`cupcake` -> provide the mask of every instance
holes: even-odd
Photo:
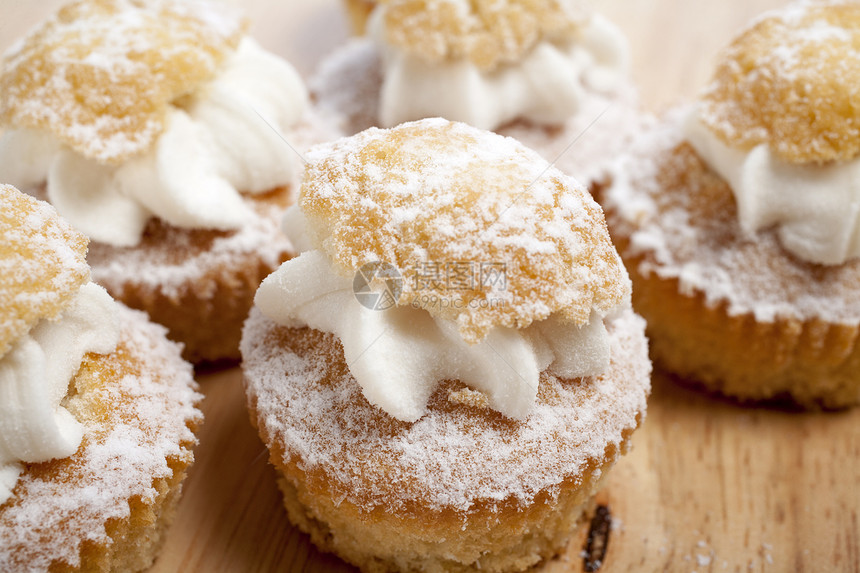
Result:
[[[860,402],[860,231],[860,160],[860,109],[856,106],[860,67],[860,4],[838,2],[799,3],[764,15],[740,34],[720,56],[713,81],[694,105],[671,113],[658,129],[641,138],[613,168],[611,184],[601,192],[610,229],[634,281],[633,306],[647,319],[653,358],[668,370],[707,389],[746,401],[791,401],[805,407],[840,408]]]
[[[324,61],[311,83],[311,92],[320,109],[347,134],[373,126],[388,128],[403,122],[438,116],[515,137],[534,149],[565,172],[587,182],[599,176],[605,160],[618,153],[641,122],[636,93],[628,82],[628,49],[625,38],[613,24],[578,0],[465,2],[461,0],[393,0],[377,3],[369,18],[367,37],[355,39]],[[569,148],[581,135],[587,138],[573,153],[567,153]]]
[[[103,288],[92,283],[86,260],[87,239],[59,217],[52,207],[4,184],[0,188],[0,301],[0,428],[0,571],[141,571],[152,565],[176,508],[183,478],[193,459],[194,432],[201,420],[191,366],[180,358],[180,347],[166,339],[164,328],[149,322],[145,315],[113,301]]]
[[[245,33],[246,23],[225,4],[190,0],[81,0],[67,5],[5,54],[0,72],[0,122],[7,129],[0,140],[0,178],[51,202],[65,219],[93,240],[89,255],[94,280],[127,305],[147,311],[155,320],[167,326],[172,339],[185,343],[185,356],[195,362],[237,358],[240,332],[258,282],[291,254],[291,245],[279,230],[279,219],[288,204],[299,158],[281,133],[301,141],[323,136],[306,114],[307,96],[301,80],[290,65],[267,52]]]
[[[297,204],[287,212],[284,224],[301,253],[263,281],[242,335],[243,366],[249,410],[277,472],[289,518],[320,547],[367,571],[513,571],[527,568],[563,550],[590,500],[644,417],[651,370],[642,320],[629,309],[630,281],[612,244],[600,209],[583,187],[513,139],[442,119],[427,119],[386,130],[374,129],[312,149]]]

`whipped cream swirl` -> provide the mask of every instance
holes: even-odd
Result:
[[[684,124],[685,137],[704,161],[730,185],[736,200],[740,225],[744,232],[751,234],[775,226],[782,247],[806,262],[837,266],[860,255],[860,159],[856,158],[847,162],[820,164],[792,164],[779,159],[766,144],[760,144],[747,152],[727,146],[699,120],[698,109],[692,109]]]
[[[152,149],[119,165],[103,165],[87,158],[62,145],[50,133],[28,129],[10,129],[0,140],[0,180],[28,189],[47,181],[47,197],[61,215],[92,240],[119,246],[137,245],[150,218],[157,217],[176,227],[228,230],[239,228],[253,217],[240,192],[259,193],[293,182],[296,156],[279,134],[289,128],[306,111],[307,95],[301,80],[291,65],[264,50],[253,40],[246,37],[228,59],[217,77],[170,108],[163,131]]]
[[[353,292],[353,277],[338,276],[324,251],[312,249],[305,231],[305,221],[299,207],[294,205],[287,211],[284,227],[295,247],[305,250],[301,255],[287,262],[264,280],[257,293],[255,303],[266,317],[284,326],[309,327],[336,335],[343,345],[345,360],[368,401],[399,420],[416,421],[425,413],[427,402],[440,381],[457,379],[486,395],[492,408],[514,419],[526,418],[534,407],[541,372],[545,371],[563,378],[574,378],[601,374],[608,369],[610,362],[610,340],[602,317],[593,312],[589,323],[581,327],[561,322],[554,316],[523,329],[496,327],[479,343],[471,345],[462,340],[454,321],[437,318],[420,307],[399,306],[383,311],[369,309],[359,303]]]
[[[488,72],[482,71],[473,63],[465,59],[432,64],[396,48],[386,41],[384,3],[374,10],[369,22],[368,33],[380,50],[383,61],[383,82],[379,106],[379,119],[382,127],[389,127],[408,121],[437,116],[467,123],[479,128],[493,130],[516,119],[526,119],[540,124],[559,125],[577,113],[587,98],[588,90],[609,94],[618,89],[627,76],[628,50],[624,36],[611,22],[599,15],[594,15],[584,27],[579,37],[561,45],[545,41],[541,42],[519,63]]]
[[[25,463],[36,463],[70,456],[79,448],[83,434],[83,427],[61,403],[68,393],[69,383],[79,369],[84,356],[88,353],[108,353],[115,349],[119,334],[115,302],[102,287],[89,282],[81,288],[58,319],[41,321],[27,334],[18,339],[14,345],[0,360],[0,504],[10,497]]]

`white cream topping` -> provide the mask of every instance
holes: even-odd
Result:
[[[741,228],[749,234],[775,226],[781,245],[800,259],[814,263],[838,265],[860,255],[860,159],[822,165],[796,165],[783,161],[774,155],[767,144],[760,144],[748,152],[728,147],[700,121],[697,109],[693,109],[684,122],[685,137],[704,161],[730,185],[736,200]]]
[[[321,250],[307,250],[299,256],[285,263],[262,282],[254,302],[268,318],[285,326],[298,327],[305,326],[335,334],[342,343],[346,362],[368,401],[401,421],[416,421],[426,412],[426,404],[440,380],[457,379],[486,395],[491,407],[513,419],[523,419],[533,410],[540,373],[545,370],[564,379],[596,375],[606,371],[610,363],[610,341],[602,317],[593,312],[590,322],[583,327],[562,323],[553,316],[520,330],[496,326],[480,343],[469,345],[462,339],[454,322],[434,317],[424,309],[409,306],[395,307],[384,311],[367,309],[354,297],[353,278],[337,275],[328,258]],[[294,245],[309,246],[300,209],[294,206],[287,211],[285,227]]]
[[[92,282],[82,286],[58,320],[42,320],[27,334],[18,339],[15,344],[0,360],[0,504],[8,500],[23,468],[20,462],[35,463],[71,456],[78,449],[84,432],[81,424],[61,404],[68,392],[69,383],[80,367],[84,355],[90,352],[107,353],[114,350],[119,336],[116,304],[103,288]]]
[[[593,16],[578,38],[564,46],[542,41],[519,64],[503,66],[491,72],[483,72],[474,64],[464,59],[440,64],[430,64],[387,43],[384,20],[385,4],[380,4],[371,16],[368,32],[382,54],[384,70],[379,107],[379,119],[382,127],[390,127],[408,121],[437,116],[491,130],[517,119],[524,119],[543,124],[559,124],[577,113],[586,99],[588,90],[609,94],[619,88],[627,76],[628,52],[625,37],[611,22],[599,15]]]
[[[234,54],[226,60],[219,75],[168,113],[165,129],[152,149],[117,166],[96,163],[59,144],[51,134],[27,129],[9,130],[0,140],[0,179],[24,189],[47,181],[47,196],[60,214],[93,240],[119,246],[137,245],[149,219],[155,216],[177,227],[229,230],[239,228],[252,217],[239,192],[260,193],[292,182],[297,157],[280,136],[306,111],[307,95],[301,80],[291,65],[265,51],[249,38],[244,38]]]

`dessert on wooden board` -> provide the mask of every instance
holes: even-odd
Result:
[[[300,158],[282,136],[288,135],[299,150],[308,141],[326,139],[325,130],[308,114],[306,91],[300,78],[289,64],[265,50],[246,34],[247,22],[227,4],[197,0],[79,0],[66,5],[5,54],[0,72],[0,121],[5,129],[0,142],[0,180],[47,199],[78,229],[93,240],[89,254],[94,280],[127,305],[147,311],[153,319],[168,327],[171,338],[185,343],[185,356],[195,362],[237,359],[240,330],[258,283],[293,251],[277,225],[299,174]]]
[[[577,0],[540,0],[532,3],[516,0],[467,2],[463,0],[394,0],[376,3],[369,17],[367,36],[352,40],[322,62],[316,75],[309,81],[313,98],[322,113],[340,125],[344,133],[354,133],[371,126],[388,128],[404,122],[430,117],[442,117],[515,137],[586,184],[601,175],[606,161],[618,153],[646,119],[638,107],[638,97],[628,78],[629,50],[626,39],[614,24],[591,8],[588,3]],[[587,138],[568,153],[564,152],[587,131]]]
[[[651,370],[643,321],[630,310],[630,282],[607,232],[601,210],[583,187],[515,140],[448,120],[428,119],[385,130],[374,129],[312,149],[297,204],[285,215],[285,227],[301,253],[263,281],[242,338],[243,368],[251,417],[270,452],[290,519],[320,546],[367,571],[458,570],[521,571],[562,550],[590,499],[644,417]]]
[[[655,361],[681,377],[726,395],[748,401],[789,400],[806,407],[838,408],[860,403],[860,158],[860,107],[856,106],[860,72],[860,4],[849,2],[802,2],[764,15],[739,34],[720,55],[712,82],[692,106],[669,113],[660,126],[638,139],[629,155],[619,160],[612,170],[610,183],[600,192],[611,231],[633,279],[633,305],[647,320]]]
[[[0,193],[0,355],[0,567],[4,571],[141,571],[152,565],[174,514],[185,474],[193,459],[196,430],[202,420],[191,365],[180,358],[180,347],[166,338],[164,328],[149,321],[145,315],[112,300],[105,290],[91,282],[85,258],[88,240],[60,218],[51,206],[3,184]]]
[[[505,492],[496,480],[509,479],[508,486],[524,474],[523,466],[550,459],[528,429],[517,430],[530,385],[519,385],[519,393],[505,397],[488,372],[517,387],[493,346],[493,328],[516,328],[534,351],[534,361],[546,364],[546,348],[542,357],[538,321],[520,328],[522,316],[506,317],[488,298],[447,297],[449,288],[409,292],[410,286],[449,272],[431,264],[416,271],[407,263],[415,248],[386,250],[398,260],[398,266],[374,267],[378,282],[402,281],[390,293],[421,314],[418,350],[412,343],[386,345],[385,368],[355,349],[390,338],[383,328],[391,322],[420,324],[413,319],[389,320],[378,317],[358,329],[344,326],[356,317],[384,311],[336,312],[355,299],[353,263],[382,246],[366,242],[370,227],[403,223],[419,213],[454,215],[413,198],[395,201],[368,219],[374,206],[363,204],[359,215],[330,214],[312,201],[286,216],[286,236],[278,229],[300,171],[293,155],[288,184],[258,192],[233,185],[246,207],[265,220],[264,232],[250,227],[189,229],[156,213],[144,222],[141,239],[135,246],[121,246],[102,241],[89,245],[94,280],[120,293],[127,304],[147,309],[188,345],[186,357],[195,361],[237,358],[239,325],[261,280],[294,252],[303,252],[303,261],[280,269],[259,292],[260,308],[248,320],[246,344],[260,382],[247,384],[253,417],[280,473],[280,485],[290,517],[319,545],[368,570],[408,569],[419,564],[458,569],[517,570],[557,552],[645,413],[632,403],[643,393],[640,381],[624,411],[636,412],[635,424],[628,417],[594,417],[607,431],[590,448],[622,424],[621,439],[610,438],[604,457],[588,456],[581,479],[562,480],[557,493],[516,491],[510,501],[455,497],[475,483],[445,489],[435,472],[460,478],[480,465],[464,441],[497,438],[505,445],[535,446],[521,468],[489,463],[475,479]],[[853,97],[855,10],[847,3],[809,1],[758,20],[725,52],[713,82],[695,105],[668,114],[655,130],[635,142],[632,153],[616,163],[610,185],[600,187],[614,234],[637,288],[632,292],[636,309],[650,317],[650,331],[659,339],[653,355],[684,379],[749,402],[788,398],[802,406],[836,408],[856,403],[855,263],[859,248],[852,209],[853,164],[858,153]],[[138,313],[116,306],[120,322],[129,322],[120,335],[100,323],[102,334],[84,354],[71,388],[41,419],[63,430],[49,461],[24,442],[10,446],[0,467],[0,569],[18,570],[23,562],[38,570],[145,570],[156,554],[173,510],[200,416],[187,365],[176,358],[178,350]],[[64,133],[57,116],[35,123],[4,117],[7,139],[0,141],[0,180],[14,181],[37,197],[47,198],[50,175],[76,164],[66,153],[100,166],[83,180],[93,189],[123,178],[112,159],[90,157],[75,148],[88,138],[101,144],[117,141],[107,131]],[[158,358],[126,354],[136,374],[164,384],[158,397],[183,402],[168,414],[183,420],[171,429],[158,430],[176,443],[147,450],[148,443],[96,444],[89,434],[99,421],[117,431],[128,415],[150,417],[143,402],[134,405],[93,371],[148,337]],[[377,117],[385,63],[370,41],[358,42],[332,57],[316,79],[318,102],[339,115],[347,131],[381,123]],[[51,312],[80,323],[82,309],[110,306],[105,296],[87,281],[79,284],[81,259],[70,265],[67,292],[2,310],[22,314],[6,321],[9,341],[0,363],[27,336],[39,341],[65,336],[40,327]],[[67,482],[93,485],[97,467],[75,457],[90,451],[113,470],[130,456],[143,455],[139,481],[129,489],[115,481],[98,482],[135,501],[114,506],[72,505],[76,523],[54,497],[36,497],[35,491],[57,493],[53,485],[42,486],[59,475]],[[580,416],[604,407],[580,385],[567,395],[555,360],[539,372],[535,401],[527,416]],[[204,47],[217,73],[201,64],[200,75],[184,73],[192,95],[170,96],[169,105],[191,115],[193,101],[215,85],[214,108],[223,105],[218,84],[243,41],[219,55],[217,46]],[[539,149],[548,160],[577,136],[573,127],[546,127],[533,118],[495,128],[538,147],[553,139],[557,147]],[[302,150],[304,140],[330,139],[306,108],[281,125],[268,114],[264,120]],[[115,230],[136,234],[130,219],[90,216],[93,204],[63,201],[63,183],[57,185],[55,207],[66,207],[78,226],[111,221]],[[612,357],[620,345],[644,342],[612,312],[605,319]],[[588,180],[605,172],[575,146],[561,167]],[[398,148],[393,156],[371,143],[363,159],[396,166],[411,151]],[[426,2],[347,2],[366,18],[379,3],[408,10]],[[99,74],[100,55],[63,74],[80,79]],[[52,526],[64,532],[56,552],[34,541]],[[456,301],[487,300],[486,316],[456,310]],[[432,460],[427,451],[453,448],[431,468],[409,465],[411,459]],[[241,149],[245,140],[220,122],[225,147]],[[144,135],[150,128],[127,112],[127,134]],[[95,2],[91,4],[145,12],[144,2]],[[278,254],[257,265],[244,267],[258,253],[276,244]],[[596,117],[608,99],[587,101],[579,110]],[[60,233],[78,257],[80,239],[69,227]],[[529,365],[527,353],[511,339],[505,348]],[[607,345],[589,347],[589,361],[599,363]],[[329,309],[313,299],[321,285],[328,289],[321,300],[338,300]],[[343,457],[355,447],[369,461],[355,464]],[[346,259],[336,255],[351,240],[361,245]],[[15,382],[14,368],[0,369],[0,384]],[[410,381],[406,388],[391,384],[392,369]],[[555,455],[554,461],[568,469],[580,458]],[[183,144],[164,153],[187,159],[188,148]],[[236,22],[235,15],[205,22],[204,27]],[[28,432],[22,420],[6,417],[8,427]],[[282,140],[248,131],[250,139],[270,138],[265,149]],[[301,409],[322,414],[318,423],[300,416]],[[434,168],[430,157],[411,156],[423,168]],[[281,299],[300,296],[301,304],[285,309]],[[44,130],[58,139],[54,143],[28,132]],[[488,52],[500,61],[518,49]],[[72,34],[79,8],[67,10]],[[439,371],[455,363],[458,380]],[[532,538],[520,534],[530,526],[544,533]],[[145,56],[157,76],[166,68]],[[491,430],[478,431],[468,425],[478,419]],[[626,137],[618,124],[605,137]],[[103,104],[92,94],[83,97],[88,106]],[[68,439],[75,427],[82,428],[80,442]],[[337,169],[334,162],[318,167],[317,174]],[[463,260],[450,261],[453,271],[461,274]],[[371,167],[360,185],[379,176]],[[101,26],[87,14],[85,29]],[[213,173],[233,162],[214,161]],[[468,535],[452,541],[466,523]],[[198,7],[181,16],[197,19]],[[404,366],[402,357],[423,358]],[[157,132],[149,154],[165,131]],[[238,273],[223,281],[221,271]],[[477,105],[482,113],[496,106]]]

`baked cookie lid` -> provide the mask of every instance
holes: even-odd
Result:
[[[516,140],[437,118],[404,124],[389,130],[370,129],[355,136],[316,147],[310,153],[299,200],[312,246],[325,252],[336,272],[351,279],[364,264],[378,262],[391,263],[402,275],[402,292],[395,304],[424,308],[434,316],[454,321],[461,336],[470,344],[481,340],[494,327],[524,328],[553,314],[563,323],[588,324],[593,309],[602,316],[630,298],[630,282],[608,234],[603,214],[586,190]],[[443,281],[427,272],[464,264],[465,277],[452,286],[450,271]],[[497,279],[501,268],[504,280]],[[424,304],[431,296],[434,304]]]
[[[585,2],[577,0],[389,0],[381,3],[386,4],[385,26],[389,43],[432,63],[455,59],[467,59],[483,70],[490,71],[498,66],[519,61],[540,41],[562,42],[575,38],[582,25],[592,14]]]
[[[818,163],[849,160],[860,153],[860,13],[860,4],[847,1],[805,1],[764,15],[739,35],[721,55],[713,81],[703,93],[701,119],[723,142],[734,148],[748,150],[766,142],[778,157],[790,163]]]
[[[15,340],[29,331],[41,319],[56,317],[89,279],[90,273],[86,260],[87,239],[59,217],[53,207],[22,193],[8,185],[0,185],[0,356],[5,355]]]
[[[149,148],[162,131],[169,104],[213,77],[220,62],[237,46],[246,24],[224,2],[210,3],[201,0],[80,0],[65,6],[5,55],[0,76],[0,121],[8,126],[46,129],[83,156],[105,163],[118,163]]]

